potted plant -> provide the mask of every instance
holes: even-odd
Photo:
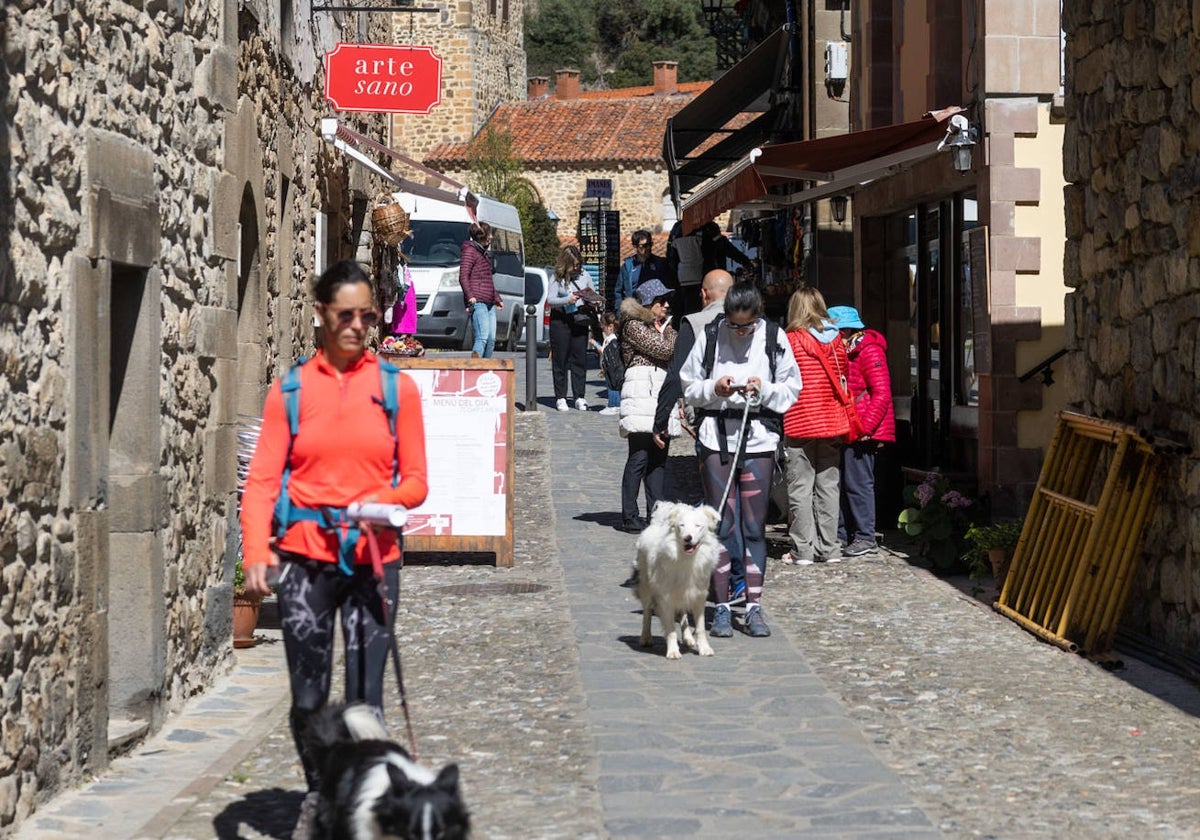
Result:
[[[984,557],[989,564],[998,589],[1002,588],[1013,552],[1019,540],[1023,524],[1022,519],[997,522],[989,525],[971,525],[965,535],[965,540],[970,546],[964,558],[968,562],[971,577],[976,578],[986,573],[988,566],[984,564]]]
[[[233,647],[238,648],[245,648],[255,645],[254,633],[262,600],[261,596],[246,594],[242,557],[240,551],[235,566],[233,597]]]
[[[936,571],[945,574],[958,570],[963,551],[962,542],[970,521],[970,510],[973,500],[950,485],[949,479],[937,472],[929,472],[919,484],[905,488],[904,496],[909,505],[899,516],[898,527],[908,535],[917,538],[920,555],[930,560]]]

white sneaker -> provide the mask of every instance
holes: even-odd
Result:
[[[600,410],[598,414],[605,415],[618,415],[620,410],[619,406],[609,406]]]
[[[561,412],[569,411],[569,406],[567,400],[564,398],[559,398],[556,402],[556,409]]]
[[[574,406],[577,410],[582,411],[588,411],[589,409],[588,404],[584,398],[579,398],[575,400]]]

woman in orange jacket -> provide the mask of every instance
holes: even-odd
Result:
[[[804,287],[793,293],[788,309],[787,337],[801,372],[801,390],[797,400],[783,417],[784,447],[791,549],[782,559],[785,564],[808,565],[814,562],[837,562],[843,556],[837,537],[839,513],[839,489],[841,448],[850,427],[847,411],[850,400],[847,382],[849,368],[846,350],[837,326],[830,321],[823,297],[814,287]]]
[[[386,612],[379,596],[366,533],[355,538],[355,524],[346,520],[345,512],[353,503],[382,502],[411,508],[422,504],[428,492],[424,431],[419,390],[407,374],[381,371],[379,358],[365,349],[366,333],[379,322],[371,280],[357,263],[343,260],[325,271],[314,286],[316,321],[320,327],[320,349],[314,357],[293,371],[285,381],[298,385],[298,406],[284,395],[280,380],[272,385],[264,405],[262,426],[242,498],[243,569],[248,593],[264,595],[269,592],[268,571],[278,572],[277,591],[292,694],[290,722],[310,791],[302,810],[301,823],[314,807],[320,769],[313,766],[301,744],[308,718],[329,700],[336,616],[339,610],[345,643],[345,689],[347,702],[362,701],[371,705],[382,720],[382,683],[398,592],[400,550],[394,532],[382,531],[377,539],[387,596]],[[284,489],[291,506],[274,545],[272,520],[280,515],[276,504]],[[389,376],[398,396],[398,414],[390,419],[385,409]],[[288,410],[298,407],[294,438]]]

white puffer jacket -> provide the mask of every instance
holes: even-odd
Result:
[[[653,433],[658,395],[666,376],[666,368],[671,358],[676,334],[674,329],[668,325],[661,331],[654,326],[654,314],[634,298],[622,300],[621,314],[624,322],[620,330],[622,353],[627,365],[624,383],[621,390],[619,428],[622,438],[632,433]],[[681,427],[677,416],[672,416],[667,433],[672,437],[680,435]]]

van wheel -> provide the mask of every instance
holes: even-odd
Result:
[[[507,351],[516,351],[518,348],[519,339],[520,341],[522,318],[514,318],[510,324],[507,338],[504,349]]]

